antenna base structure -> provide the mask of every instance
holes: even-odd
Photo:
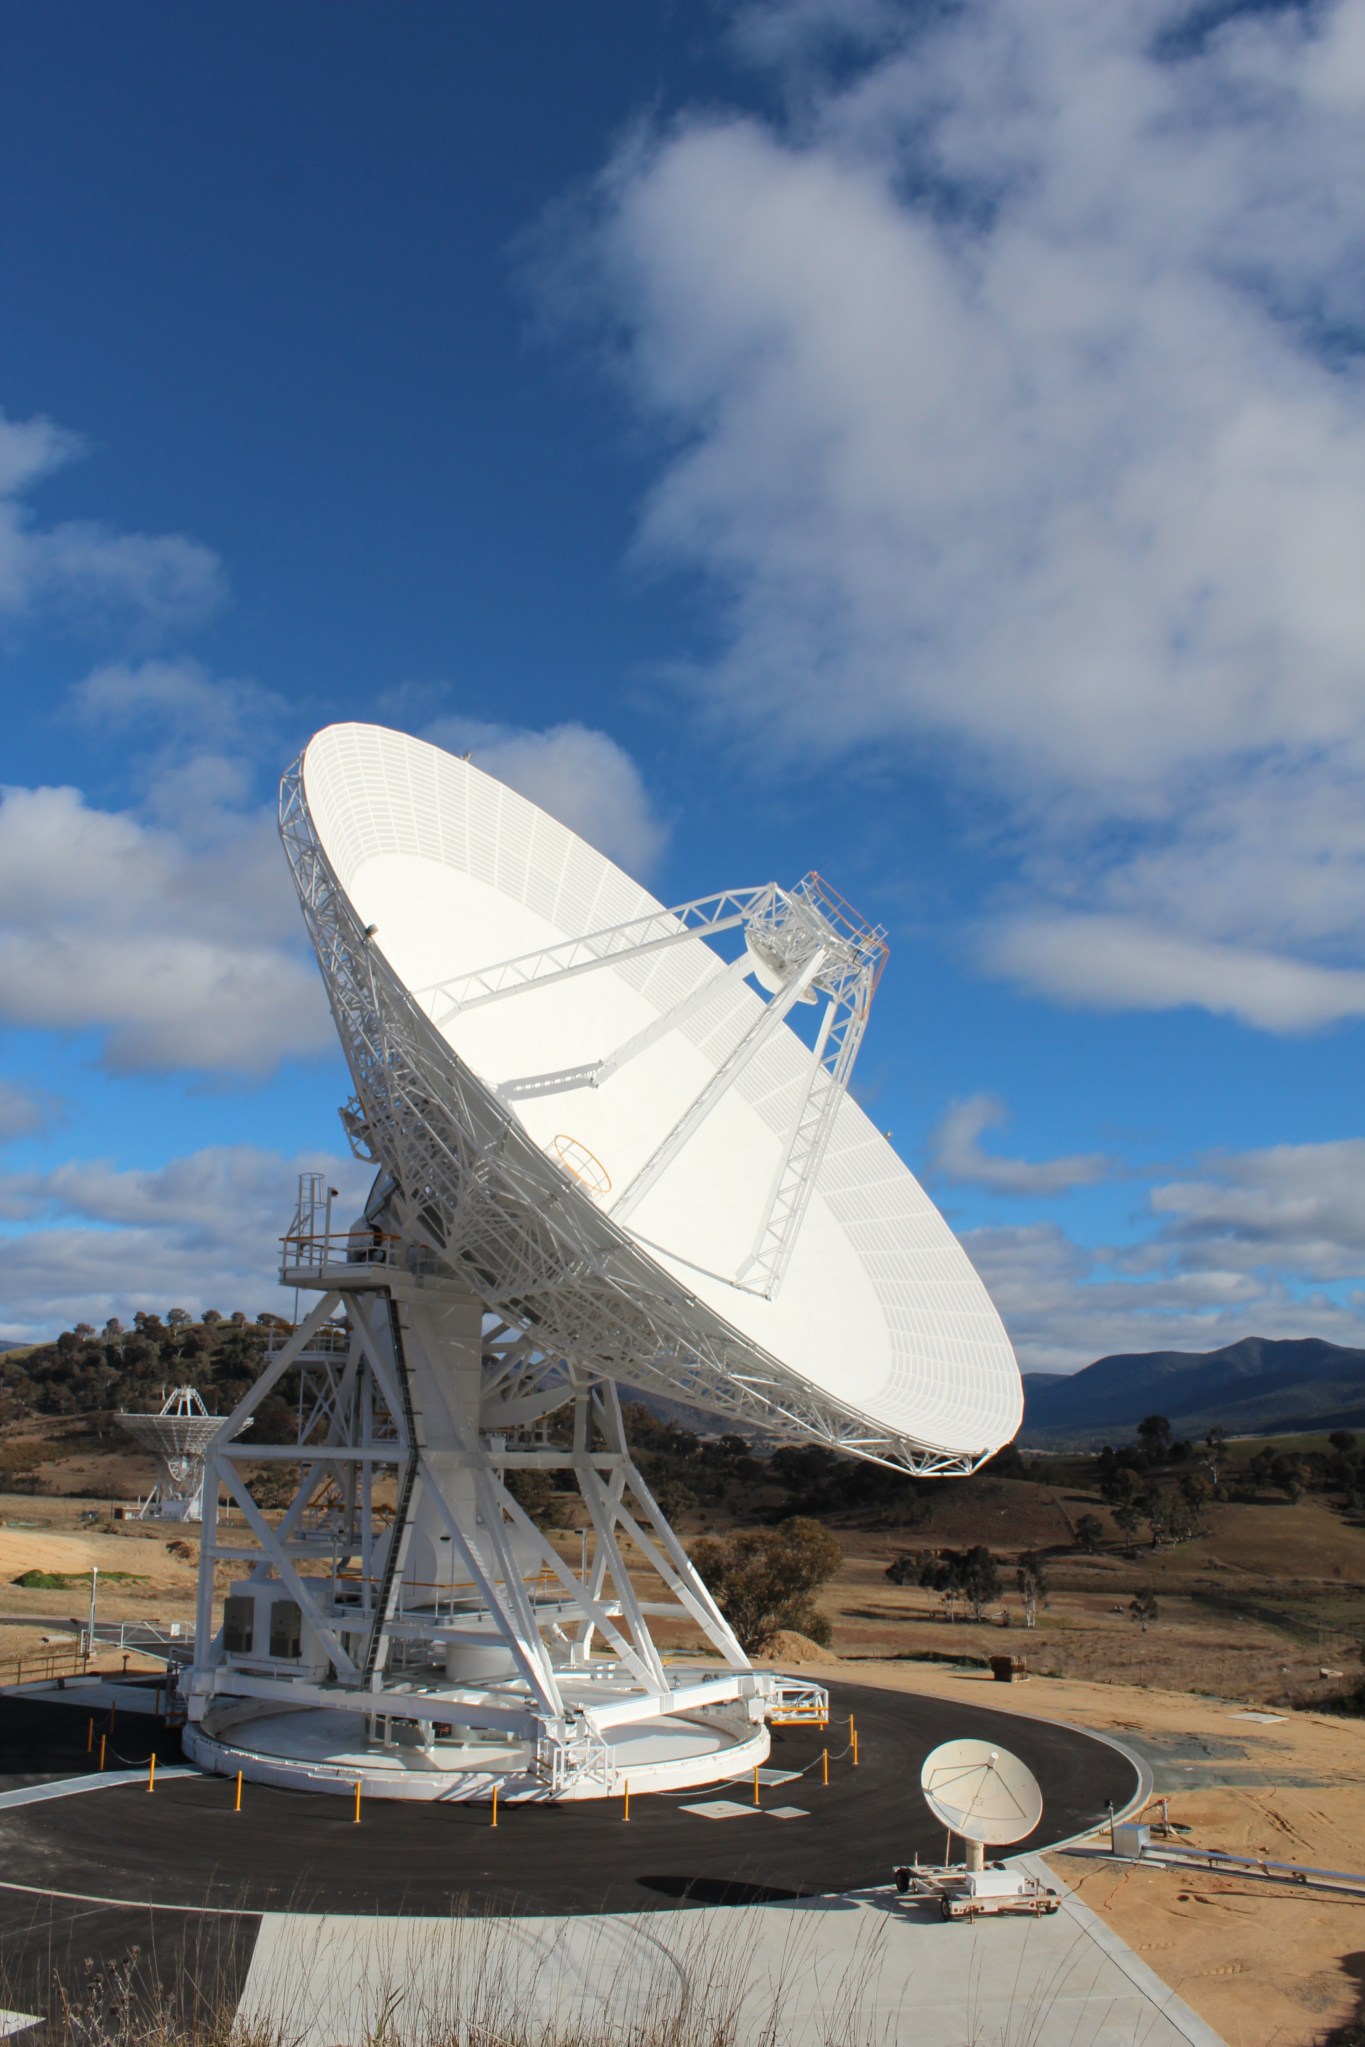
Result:
[[[1023,1401],[1010,1341],[964,1251],[847,1086],[888,945],[819,878],[741,888],[667,907],[561,823],[467,761],[375,725],[336,725],[315,736],[281,784],[280,832],[355,1091],[341,1118],[353,1151],[378,1169],[362,1219],[337,1237],[325,1183],[309,1178],[285,1246],[281,1280],[318,1298],[210,1451],[195,1665],[185,1746],[206,1767],[351,1793],[357,1783],[390,1796],[577,1798],[723,1782],[764,1759],[770,1720],[825,1717],[823,1690],[752,1668],[629,1454],[618,1388],[659,1395],[736,1427],[848,1453],[921,1477],[971,1472],[1016,1431]],[[233,1434],[289,1381],[300,1389],[297,1441],[256,1447],[253,1463],[278,1466],[279,1518],[252,1495]],[[546,1479],[576,1495],[586,1525],[577,1559],[527,1512]],[[704,1644],[705,1666],[665,1660],[660,1639]],[[215,1569],[242,1566],[216,1634]],[[220,1486],[243,1533],[214,1520]]]
[[[198,1389],[184,1384],[171,1390],[158,1413],[123,1412],[114,1416],[119,1425],[156,1459],[157,1476],[151,1491],[139,1505],[136,1518],[195,1523],[201,1520],[205,1452],[223,1426],[224,1417],[210,1414]]]
[[[935,1902],[942,1917],[949,1920],[1013,1914],[1048,1917],[1060,1908],[1059,1894],[1032,1874],[999,1860],[987,1863],[986,1846],[1020,1842],[1037,1828],[1044,1810],[1041,1793],[1033,1774],[1019,1758],[982,1740],[966,1739],[943,1743],[925,1758],[921,1771],[921,1788],[930,1812],[946,1826],[948,1851],[954,1838],[961,1839],[966,1859],[961,1864],[925,1865],[918,1861],[893,1870],[897,1893],[915,1902]]]
[[[829,1707],[822,1688],[752,1668],[630,1457],[615,1382],[546,1356],[526,1333],[493,1316],[407,1229],[403,1202],[383,1175],[362,1224],[328,1237],[321,1180],[307,1175],[285,1247],[284,1280],[320,1296],[223,1429],[207,1459],[196,1665],[189,1686],[185,1749],[201,1767],[296,1788],[417,1799],[582,1799],[716,1783],[756,1768],[769,1754],[768,1718],[823,1720]],[[523,1479],[544,1477],[574,1488],[588,1525],[558,1545],[527,1513]],[[298,1391],[298,1441],[248,1450],[231,1438],[290,1385]],[[720,1668],[664,1660],[650,1630],[663,1617],[701,1633]],[[245,1463],[300,1474],[281,1514],[263,1510],[245,1479]],[[213,1628],[213,1573],[223,1564],[237,1567],[220,1631]]]

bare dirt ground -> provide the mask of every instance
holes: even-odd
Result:
[[[1171,1821],[1189,1826],[1193,1844],[1344,1871],[1365,1866],[1365,1722],[1309,1713],[1292,1714],[1270,1725],[1239,1719],[1242,1703],[1138,1686],[1040,1679],[1007,1687],[980,1673],[936,1665],[858,1662],[847,1667],[855,1681],[1091,1726],[1144,1749],[1160,1792],[1169,1793]],[[1260,1880],[1121,1864],[1095,1852],[1060,1852],[1050,1859],[1059,1876],[1233,2047],[1312,2047],[1327,2029],[1354,2014],[1365,1977],[1365,1904]],[[811,1663],[810,1676],[833,1675],[826,1663]]]
[[[39,1675],[38,1660],[47,1650],[59,1655],[72,1648],[89,1613],[91,1568],[98,1568],[97,1620],[192,1625],[198,1561],[198,1529],[108,1519],[108,1502],[11,1495],[0,1499],[0,1682],[14,1682],[22,1659],[29,1675]],[[14,1581],[33,1570],[73,1581],[66,1586],[23,1586]],[[83,1521],[82,1514],[100,1512],[101,1519],[92,1525]],[[147,1661],[133,1654],[128,1661],[132,1669]],[[25,1617],[49,1623],[43,1627],[23,1624]],[[107,1647],[99,1661],[111,1663]]]
[[[1009,1568],[1000,1605],[1012,1621],[945,1621],[932,1594],[888,1583],[885,1565],[902,1550],[984,1540],[1017,1546],[1065,1541],[1066,1514],[1092,1510],[1090,1501],[1009,1484],[969,1513],[969,1501],[946,1499],[931,1528],[840,1531],[846,1561],[818,1601],[834,1624],[831,1650],[816,1655],[796,1636],[780,1642],[786,1668],[952,1698],[1093,1726],[1141,1748],[1192,1842],[1339,1870],[1365,1867],[1365,1723],[1304,1711],[1264,1725],[1236,1714],[1328,1690],[1323,1652],[1254,1616],[1213,1608],[1198,1589],[1233,1584],[1251,1605],[1292,1604],[1350,1618],[1365,1588],[1365,1533],[1311,1498],[1297,1505],[1215,1508],[1207,1538],[1172,1551],[1088,1558],[1073,1550],[1050,1562],[1048,1603],[1026,1631]],[[1365,1905],[1245,1878],[1120,1865],[1106,1858],[1067,1852],[1054,1858],[1058,1873],[1234,2047],[1312,2047],[1326,2029],[1353,2014],[1365,1979]],[[0,1677],[88,1612],[88,1571],[98,1565],[100,1619],[192,1621],[198,1529],[112,1519],[109,1494],[100,1499],[10,1495],[0,1498]],[[955,1661],[1007,1651],[1025,1656],[1036,1677],[1009,1688]],[[1138,1581],[1157,1587],[1161,1618],[1144,1636],[1126,1605]],[[12,1580],[33,1569],[75,1578],[68,1590],[18,1587]],[[660,1638],[678,1651],[696,1646],[691,1629],[664,1624]],[[578,1533],[564,1530],[557,1545],[576,1562]],[[13,1625],[25,1614],[60,1624],[43,1629]]]

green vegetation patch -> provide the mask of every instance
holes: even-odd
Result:
[[[91,1573],[63,1573],[31,1569],[15,1577],[11,1582],[26,1589],[67,1590],[90,1583]],[[117,1584],[146,1582],[145,1575],[122,1571],[102,1571],[99,1575],[102,1583]]]

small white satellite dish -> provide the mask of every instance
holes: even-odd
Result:
[[[942,1743],[927,1756],[921,1770],[921,1788],[931,1811],[951,1833],[970,1843],[1001,1845],[1019,1841],[1032,1832],[1041,1820],[1043,1805],[1041,1791],[1031,1771],[1019,1758],[980,1739],[963,1739]]]

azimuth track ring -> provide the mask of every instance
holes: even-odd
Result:
[[[1145,1788],[1139,1763],[1105,1738],[1014,1713],[839,1683],[832,1688],[830,1729],[775,1728],[771,1767],[802,1774],[761,1790],[762,1809],[752,1811],[752,1781],[708,1792],[634,1799],[627,1825],[619,1801],[501,1808],[496,1831],[484,1806],[369,1802],[356,1826],[349,1801],[248,1785],[241,1813],[235,1813],[230,1780],[196,1776],[160,1781],[153,1796],[135,1784],[5,1809],[0,1815],[1,1900],[45,1894],[212,1913],[274,1911],[440,1915],[466,1911],[520,1915],[638,1911],[690,1904],[746,1903],[857,1890],[889,1883],[894,1864],[943,1856],[943,1830],[929,1817],[917,1787],[923,1756],[948,1737],[972,1735],[1007,1747],[1026,1761],[1044,1790],[1044,1822],[1012,1855],[1070,1838],[1102,1822],[1108,1800],[1121,1814]],[[23,1720],[40,1709],[53,1722],[64,1710],[0,1703],[0,1734],[10,1771]],[[146,1753],[155,1725],[119,1714],[120,1746],[131,1758]],[[684,1809],[711,1798],[731,1799],[746,1811],[713,1821]],[[857,1717],[860,1766],[846,1754],[849,1713]],[[766,1809],[796,1806],[805,1817],[778,1821]],[[830,1784],[822,1786],[821,1749],[831,1751]],[[30,1746],[18,1769],[40,1770]]]

